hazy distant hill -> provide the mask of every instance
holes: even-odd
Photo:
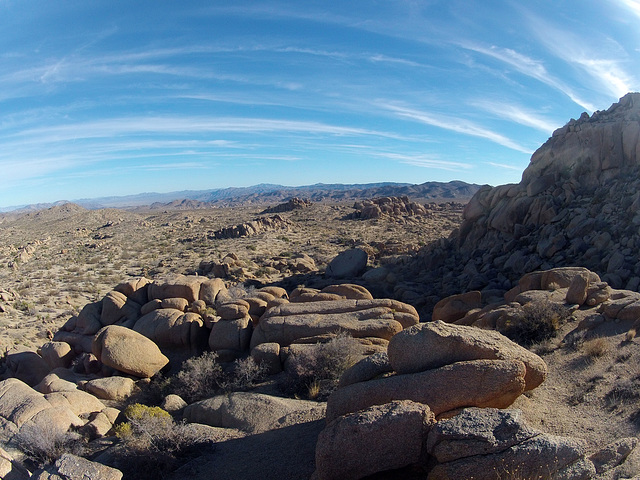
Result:
[[[88,209],[137,207],[146,206],[153,208],[185,209],[204,208],[214,206],[227,206],[245,204],[266,204],[283,201],[295,196],[307,198],[315,203],[325,200],[351,200],[384,196],[397,196],[406,195],[415,199],[432,200],[451,200],[468,201],[481,186],[458,181],[446,182],[427,182],[422,184],[394,183],[389,182],[365,184],[319,184],[296,187],[271,184],[261,184],[249,187],[235,187],[222,189],[160,193],[151,192],[125,196],[118,196],[73,200],[74,203]],[[6,212],[23,211],[34,211],[65,203],[61,201],[49,204],[43,204],[9,207],[0,210]]]

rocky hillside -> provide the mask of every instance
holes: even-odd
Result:
[[[436,301],[443,296],[470,290],[482,290],[488,299],[497,297],[514,286],[517,279],[527,272],[563,266],[583,266],[597,273],[612,287],[637,290],[640,285],[640,233],[640,93],[629,93],[605,111],[599,111],[590,116],[586,114],[555,131],[550,139],[534,153],[520,183],[481,188],[465,207],[463,226],[448,239],[426,247],[406,265],[396,266],[398,278],[416,278],[410,282],[400,282],[394,286],[396,295],[428,312]]]

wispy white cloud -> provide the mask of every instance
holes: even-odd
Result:
[[[529,20],[533,30],[543,45],[554,55],[569,64],[580,69],[584,73],[591,77],[595,84],[596,89],[604,89],[617,98],[639,86],[638,80],[625,70],[624,66],[628,59],[627,54],[617,42],[610,38],[590,31],[588,36],[579,36],[575,32],[556,27],[534,14],[529,13]],[[629,1],[623,2],[630,5],[634,3]]]
[[[577,104],[591,111],[595,110],[594,105],[578,96],[571,87],[564,82],[556,78],[548,72],[543,62],[529,57],[509,48],[505,48],[494,46],[488,47],[484,45],[476,44],[467,42],[459,44],[462,48],[494,58],[510,66],[523,75],[533,78],[563,93]]]
[[[380,107],[384,108],[393,112],[398,116],[411,119],[421,123],[452,131],[466,135],[483,138],[490,141],[508,148],[525,153],[532,153],[532,151],[503,135],[476,124],[465,119],[452,117],[424,112],[391,104],[380,104]]]
[[[522,167],[515,166],[506,164],[491,162],[484,162],[488,165],[495,167],[509,170],[522,171]]]
[[[377,153],[373,155],[397,161],[401,163],[424,168],[428,168],[452,171],[458,171],[461,169],[472,169],[473,165],[465,163],[443,160],[436,156],[431,155],[417,154],[413,155],[409,154],[389,153]]]
[[[527,109],[515,104],[511,104],[500,102],[484,100],[479,100],[471,103],[475,106],[498,117],[512,121],[525,126],[531,127],[546,133],[550,133],[562,125]]]
[[[617,0],[617,2],[624,6],[626,8],[637,16],[640,17],[640,1],[638,0]]]

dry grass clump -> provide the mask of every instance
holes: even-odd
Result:
[[[290,359],[286,377],[281,386],[286,393],[314,400],[325,400],[337,387],[340,377],[345,370],[353,365],[359,357],[359,342],[347,333],[341,332],[326,343],[320,343]]]
[[[54,463],[58,459],[65,453],[71,453],[79,455],[83,450],[85,443],[84,439],[77,433],[69,431],[64,432],[52,424],[32,424],[24,424],[16,436],[16,442],[19,448],[26,456],[29,463],[38,468]]]
[[[607,356],[611,353],[611,346],[607,339],[600,337],[594,338],[585,342],[583,348],[586,355],[590,358],[601,358]]]
[[[527,303],[522,309],[522,315],[508,324],[502,333],[510,339],[523,346],[528,347],[545,341],[555,337],[559,329],[571,316],[571,311],[562,305],[554,303],[540,301]]]

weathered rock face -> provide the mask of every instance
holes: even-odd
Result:
[[[260,319],[251,339],[251,348],[263,343],[274,342],[286,346],[301,338],[311,337],[344,330],[355,337],[377,337],[387,340],[404,328],[418,323],[419,318],[415,309],[409,305],[389,299],[365,299],[361,300],[340,299],[331,300],[281,304],[268,309]]]
[[[400,197],[382,197],[355,203],[353,207],[357,210],[351,216],[351,218],[367,219],[378,218],[385,216],[403,216],[426,215],[428,211],[424,206],[412,201],[406,196]]]
[[[332,480],[359,479],[375,473],[420,463],[423,450],[423,441],[435,419],[433,414],[426,405],[407,401],[396,401],[340,417],[329,424],[319,435],[316,451],[316,469],[312,480]]]
[[[141,334],[124,327],[112,325],[104,328],[97,334],[93,342],[93,353],[103,364],[122,372],[142,378],[151,377],[160,371],[169,361],[162,353],[155,343]]]
[[[261,212],[261,214],[270,214],[287,212],[306,208],[312,205],[312,202],[306,199],[302,199],[297,197],[294,197],[286,202],[266,209]]]
[[[476,409],[464,409],[460,414],[448,420],[439,421],[430,431],[427,440],[427,452],[439,462],[429,473],[428,480],[450,480],[468,478],[483,480],[494,480],[505,478],[535,479],[539,478],[585,480],[592,478],[595,474],[595,468],[592,462],[585,458],[586,444],[574,439],[543,434],[528,427],[524,424],[521,413],[517,410]]]
[[[219,239],[238,238],[252,236],[266,231],[277,230],[281,230],[285,231],[289,229],[290,225],[289,221],[279,215],[275,215],[271,217],[260,217],[252,221],[219,230],[211,233],[208,237],[212,239]]]
[[[262,394],[246,392],[236,392],[210,398],[196,402],[186,407],[183,413],[184,418],[189,421],[217,427],[234,428],[251,433],[259,433],[299,423],[321,419],[324,415],[325,409],[323,404],[316,402],[283,398]]]
[[[547,377],[547,367],[544,361],[537,355],[506,338],[498,332],[463,326],[451,325],[441,321],[434,321],[413,326],[395,335],[389,343],[388,354],[391,366],[398,373],[412,373],[440,367],[457,362],[482,359],[520,360],[526,365],[525,383],[525,391],[539,386]]]
[[[481,290],[484,295],[509,290],[521,276],[528,272],[572,265],[581,265],[596,273],[612,287],[637,291],[640,284],[640,192],[640,93],[630,93],[605,111],[583,116],[556,130],[551,138],[534,153],[520,183],[480,189],[464,209],[464,221],[457,235],[425,248],[407,265],[397,265],[396,277],[411,279],[395,286],[395,296],[402,300],[416,298],[415,306],[427,315],[440,297],[471,290]]]

